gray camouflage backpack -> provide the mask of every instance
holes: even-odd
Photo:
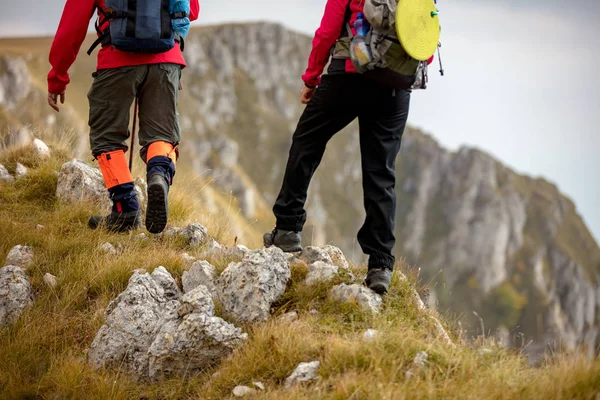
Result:
[[[345,24],[349,36],[340,38],[336,44],[333,56],[335,58],[351,58],[357,71],[373,81],[398,89],[426,89],[428,80],[427,69],[427,61],[419,61],[408,55],[398,39],[395,26],[395,19],[398,0],[365,0],[364,7],[364,15],[371,26],[366,37],[360,38],[353,35],[349,24]],[[364,40],[369,48],[372,55],[371,63],[360,68],[353,58],[352,45],[355,40]]]

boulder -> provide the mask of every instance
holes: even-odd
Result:
[[[34,255],[33,252],[33,248],[29,246],[17,245],[12,248],[7,256],[5,261],[5,265],[10,265],[20,267],[24,269],[28,267],[32,264]]]
[[[15,172],[15,177],[18,179],[24,177],[28,174],[28,169],[23,165],[17,162]]]
[[[309,272],[304,282],[308,285],[313,285],[322,282],[327,282],[332,280],[338,273],[338,267],[334,265],[328,264],[322,261],[317,261],[309,265]]]
[[[5,327],[15,322],[24,311],[33,304],[33,299],[31,285],[28,277],[25,273],[23,269],[17,266],[10,265],[0,269],[0,328]]]
[[[317,372],[320,365],[319,361],[307,362],[300,363],[290,376],[286,379],[285,384],[285,388],[290,388],[294,385],[319,379]]]
[[[50,155],[50,150],[46,144],[42,141],[41,140],[37,138],[33,140],[33,150],[36,155],[43,158],[51,156]]]
[[[239,321],[246,322],[263,322],[269,319],[271,304],[277,300],[284,292],[291,275],[289,264],[286,259],[283,252],[278,247],[272,247],[267,249],[260,249],[249,252],[240,263],[231,263],[220,276],[217,283],[217,293],[225,312]]]
[[[212,295],[216,294],[215,279],[216,281],[216,271],[215,267],[206,261],[195,261],[189,271],[184,271],[182,277],[183,293],[188,293],[200,285],[204,285]]]
[[[210,294],[205,286],[201,285],[182,297],[177,318],[172,319],[162,326],[148,351],[149,361],[149,377],[155,380],[176,375],[193,374],[212,366],[228,355],[247,340],[247,335],[238,328],[218,317],[214,317],[214,306]]]
[[[375,313],[379,312],[380,307],[382,303],[382,297],[366,287],[356,284],[350,285],[342,284],[332,288],[330,293],[332,298],[341,302],[349,302],[358,304],[363,310]]]
[[[5,181],[3,182],[11,183],[15,181],[15,179],[1,163],[0,165],[0,181]]]
[[[124,370],[136,378],[157,380],[176,375],[189,375],[200,371],[215,364],[247,340],[247,335],[238,328],[220,318],[214,316],[214,306],[211,295],[205,285],[200,285],[183,296],[172,276],[162,267],[158,267],[150,274],[141,270],[135,271],[126,290],[110,303],[105,313],[105,322],[96,336],[88,353],[88,360],[93,369],[108,367]]]
[[[82,201],[90,201],[101,206],[105,210],[109,210],[111,205],[101,172],[98,168],[95,168],[78,159],[74,159],[62,165],[58,178],[56,193],[57,198],[62,202],[66,204],[73,204]]]

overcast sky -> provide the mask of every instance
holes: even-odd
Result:
[[[600,66],[600,0],[485,0],[438,0],[442,29],[442,57],[447,76],[440,77],[436,63],[431,72],[430,89],[414,93],[410,121],[435,137],[447,148],[454,150],[463,145],[476,147],[489,153],[519,172],[543,177],[557,184],[562,192],[572,198],[596,238],[600,238],[600,79],[596,71]],[[326,0],[283,1],[279,0],[201,0],[200,24],[210,24],[229,21],[260,20],[276,21],[301,32],[312,34],[319,24]],[[18,1],[0,0],[0,36],[41,35],[54,33],[65,0],[24,0]]]

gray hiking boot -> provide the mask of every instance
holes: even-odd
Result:
[[[389,287],[391,280],[392,274],[392,270],[385,268],[370,268],[364,281],[365,285],[376,293],[381,295],[388,292]]]
[[[88,222],[88,227],[91,229],[104,228],[111,232],[125,233],[142,227],[141,218],[141,214],[140,210],[127,213],[122,213],[112,212],[106,216],[101,216],[95,215],[91,217]]]
[[[148,187],[147,191],[148,195],[148,200],[145,225],[147,229],[150,233],[157,234],[163,231],[167,225],[168,217],[168,199],[169,185],[163,174],[153,174],[148,180]]]
[[[298,252],[302,251],[301,242],[301,236],[299,232],[283,230],[275,228],[272,232],[265,233],[263,237],[264,246],[268,248],[274,245],[279,248],[284,252],[289,253]]]

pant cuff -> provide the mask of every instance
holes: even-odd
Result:
[[[383,253],[376,253],[370,255],[368,263],[368,269],[377,268],[385,268],[390,270],[394,270],[395,260],[395,256],[387,255]]]
[[[305,223],[306,217],[304,216],[297,216],[291,217],[288,216],[284,217],[277,217],[276,228],[282,230],[301,232]]]

